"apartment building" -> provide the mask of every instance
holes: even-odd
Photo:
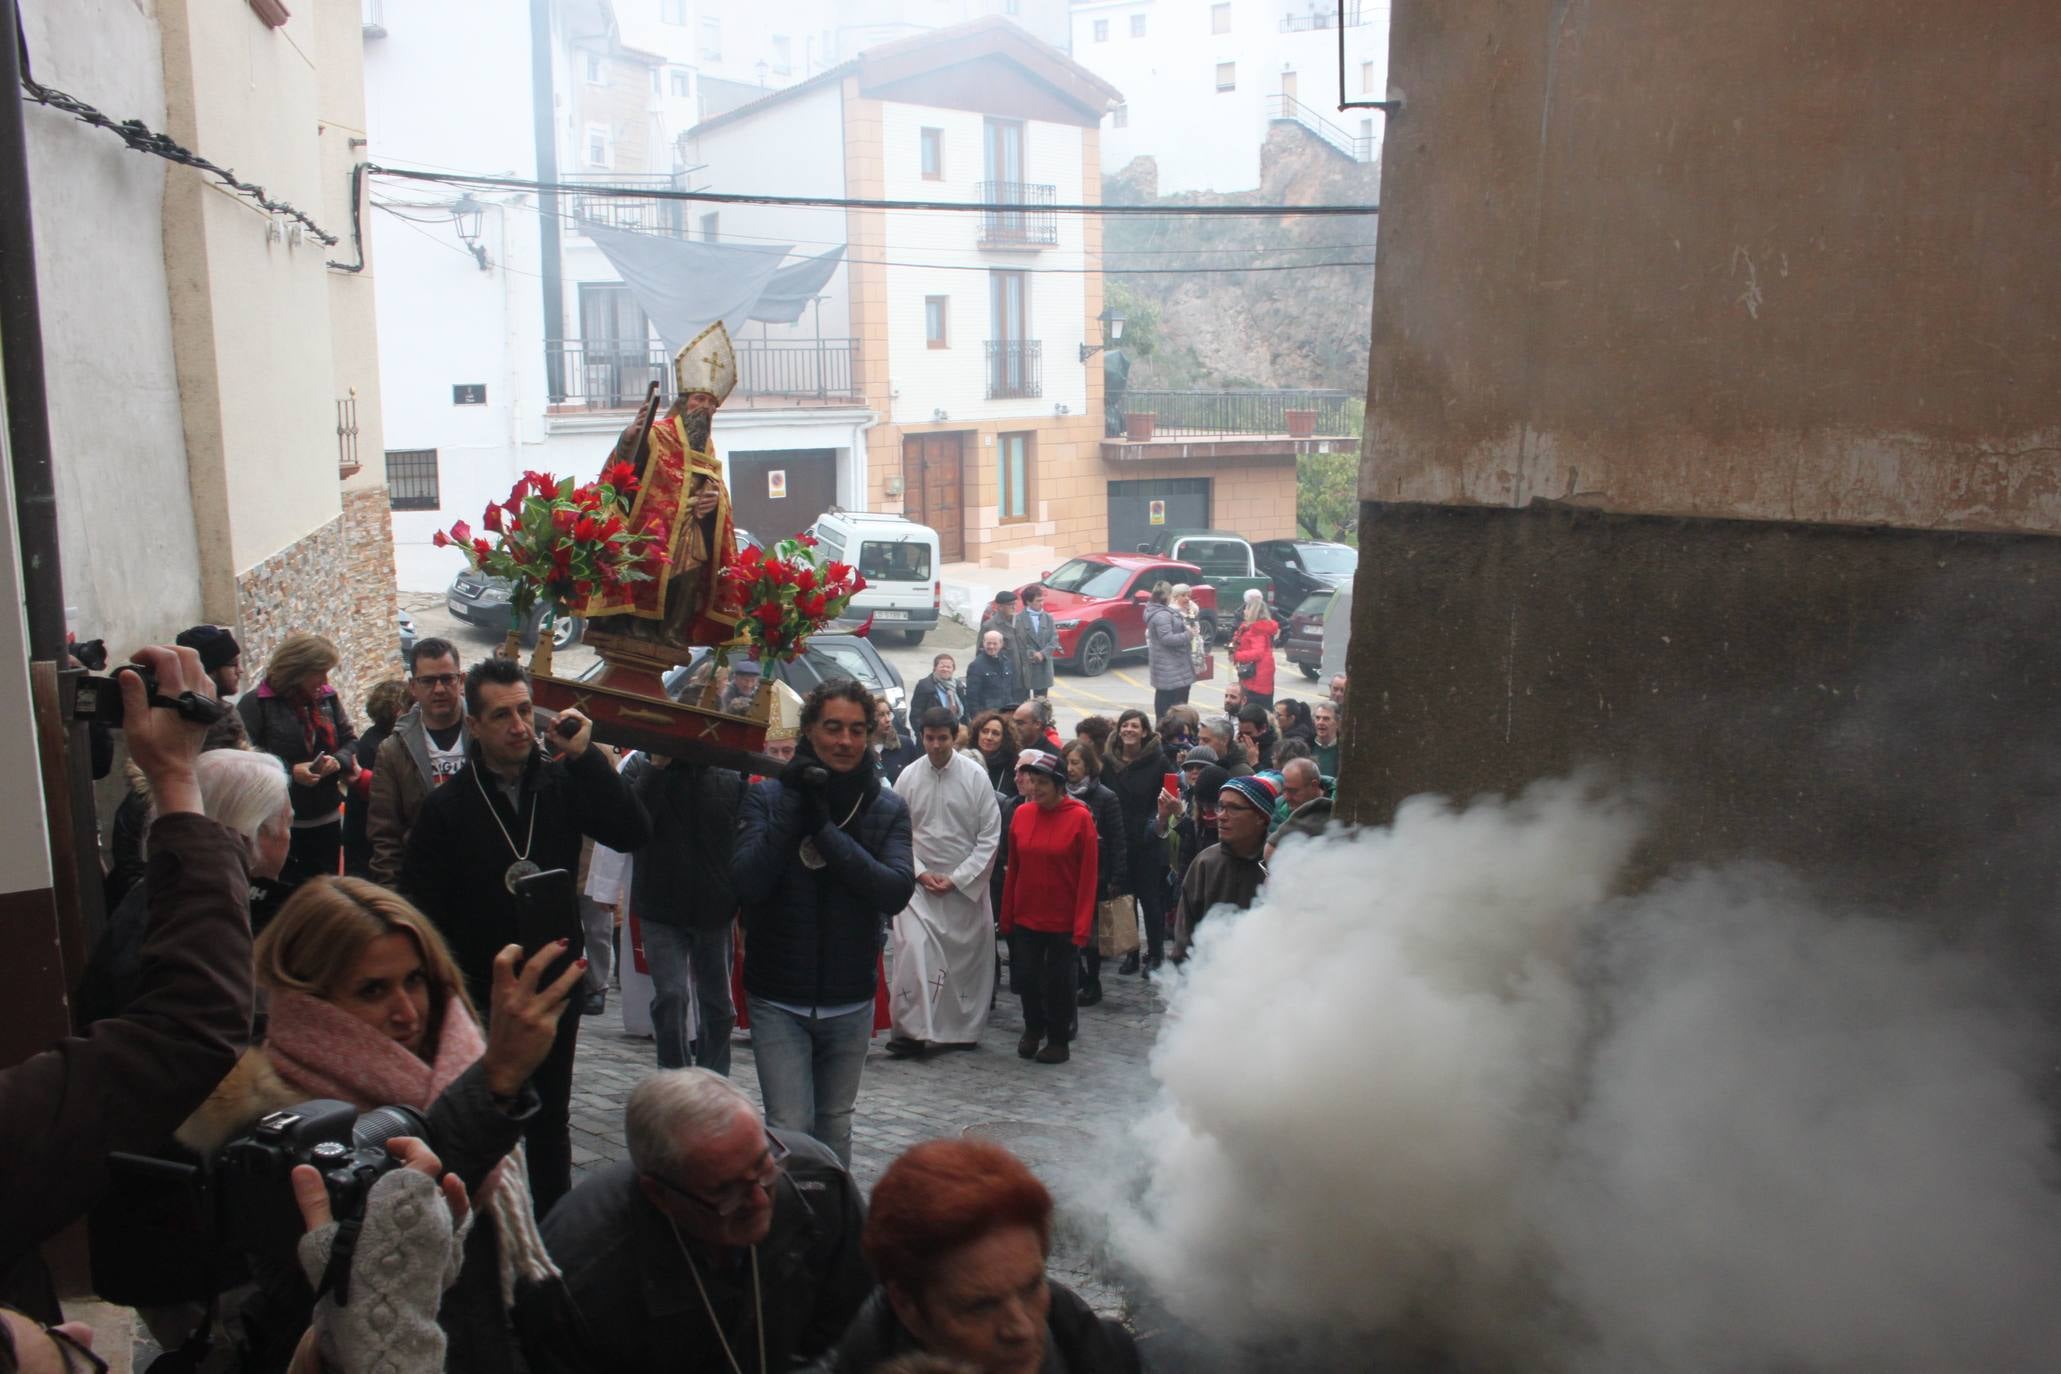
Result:
[[[1385,99],[1388,8],[1384,0],[1078,0],[1072,7],[1072,54],[1082,65],[1125,92],[1126,98],[1105,123],[1102,152],[1104,173],[1116,173],[1141,156],[1155,160],[1159,194],[1248,191],[1260,184],[1260,150],[1274,121],[1297,122],[1343,157],[1362,162],[1375,160],[1383,130],[1378,111],[1337,108],[1344,101]]]

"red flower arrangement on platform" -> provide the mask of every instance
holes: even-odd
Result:
[[[598,592],[613,596],[627,584],[650,580],[661,572],[666,556],[657,532],[630,530],[627,514],[638,485],[634,468],[628,463],[613,463],[596,482],[584,485],[529,470],[516,482],[507,500],[486,507],[481,525],[498,539],[478,538],[463,520],[432,536],[435,547],[457,547],[478,573],[511,581],[512,623],[521,624],[540,597],[547,601],[547,614],[583,605]]]
[[[737,633],[750,645],[751,657],[763,662],[776,658],[789,662],[805,649],[808,637],[844,615],[853,597],[867,586],[865,578],[847,563],[818,561],[816,538],[806,534],[781,542],[769,551],[750,545],[730,555],[720,572],[720,580],[741,613]],[[870,628],[871,616],[856,632],[864,635]]]

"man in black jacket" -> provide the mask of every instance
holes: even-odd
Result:
[[[851,1320],[873,1285],[861,1248],[862,1209],[858,1187],[828,1151],[805,1135],[767,1128],[747,1096],[726,1079],[699,1068],[653,1074],[638,1085],[625,1105],[629,1160],[609,1165],[582,1182],[544,1219],[543,1236],[587,1328],[582,1342],[596,1370],[786,1370],[829,1349]]]
[[[649,821],[626,783],[600,752],[590,748],[591,724],[580,712],[568,710],[558,720],[577,724],[574,734],[553,734],[561,756],[548,761],[538,745],[528,675],[514,660],[496,657],[475,664],[466,677],[468,759],[462,770],[427,797],[409,838],[400,887],[432,920],[446,939],[479,1007],[490,1007],[493,959],[502,947],[519,939],[519,907],[514,885],[523,876],[549,870],[578,871],[583,836],[620,851],[636,850],[650,835]],[[569,1002],[550,1056],[531,1078],[541,1105],[526,1134],[532,1192],[540,1214],[570,1188],[569,1092],[581,1009]],[[548,913],[554,932],[580,945],[583,934],[576,898],[568,882],[559,909]]]
[[[956,661],[951,653],[940,653],[934,657],[932,672],[910,690],[908,715],[912,728],[932,708],[941,708],[950,712],[958,725],[966,725],[971,719],[955,679]]]
[[[633,863],[632,900],[653,985],[651,1012],[660,1069],[679,1069],[693,1063],[727,1077],[731,1066],[730,1033],[736,1023],[731,991],[732,933],[737,906],[732,870],[737,824],[746,785],[738,772],[639,754],[623,771],[650,820],[652,838]],[[685,1034],[691,982],[700,1032],[689,1045]]]
[[[989,628],[982,633],[980,650],[968,672],[966,680],[965,708],[970,718],[988,710],[997,710],[1007,714],[1026,697],[1013,660],[1007,652],[1003,632]]]
[[[915,885],[909,813],[901,798],[883,786],[869,745],[874,699],[864,686],[847,678],[818,684],[803,706],[798,751],[780,777],[755,784],[746,797],[733,869],[747,938],[744,974],[757,1067],[768,1121],[776,1128],[810,1133],[848,1163],[852,1113],[870,1037],[879,955],[886,923],[908,905]]]

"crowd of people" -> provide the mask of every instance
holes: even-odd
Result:
[[[1248,603],[1232,636],[1223,714],[1200,715],[1187,696],[1215,662],[1187,588],[1160,585],[1147,608],[1153,708],[1086,718],[1062,739],[1050,700],[1057,636],[1039,592],[996,598],[965,677],[948,653],[912,689],[907,723],[856,681],[826,681],[767,733],[774,773],[750,778],[688,758],[612,754],[577,710],[540,716],[521,666],[426,638],[412,646],[406,676],[373,689],[362,736],[330,680],[340,655],[317,635],[289,636],[248,684],[233,632],[206,625],[139,655],[161,684],[148,703],[134,674],[123,677],[132,789],[114,823],[109,922],[76,995],[76,1035],[0,1077],[9,1303],[0,1371],[73,1341],[34,1265],[34,1246],[77,1217],[92,1215],[96,1244],[149,1255],[199,1240],[153,1233],[110,1155],[197,1161],[310,1098],[417,1113],[428,1140],[391,1145],[403,1168],[371,1189],[345,1234],[408,1248],[395,1218],[437,1214],[417,1257],[365,1282],[408,1319],[367,1325],[338,1292],[327,1187],[295,1173],[307,1236],[299,1252],[125,1283],[166,1348],[215,1349],[216,1368],[573,1369],[689,1363],[857,1371],[925,1351],[977,1371],[1136,1368],[1130,1338],[1044,1276],[1053,1203],[1023,1165],[995,1146],[933,1141],[895,1161],[867,1204],[849,1177],[853,1112],[872,1035],[903,1059],[977,1047],[1005,977],[1023,1012],[1018,1054],[1042,1066],[1066,1063],[1112,958],[1119,975],[1151,976],[1217,907],[1250,905],[1277,842],[1328,823],[1345,681],[1313,706],[1273,696],[1273,620]],[[659,1063],[625,1111],[630,1159],[573,1185],[570,1141],[573,1064],[582,1015],[605,1009],[612,962],[649,973],[648,1017]],[[729,1083],[734,1032],[749,1030],[759,1101]],[[759,665],[740,660],[717,689],[738,710],[757,692]],[[180,714],[170,686],[234,709]]]

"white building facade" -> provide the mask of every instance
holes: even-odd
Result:
[[[1381,0],[1247,0],[1083,0],[1072,8],[1072,54],[1077,61],[1125,93],[1125,103],[1103,123],[1102,171],[1115,175],[1141,156],[1155,160],[1159,194],[1245,191],[1260,184],[1260,151],[1272,121],[1296,121],[1344,156],[1363,162],[1377,159],[1383,120],[1375,109],[1339,109],[1340,102],[1386,99],[1388,6]],[[1345,40],[1343,83],[1340,76],[1340,32]]]

